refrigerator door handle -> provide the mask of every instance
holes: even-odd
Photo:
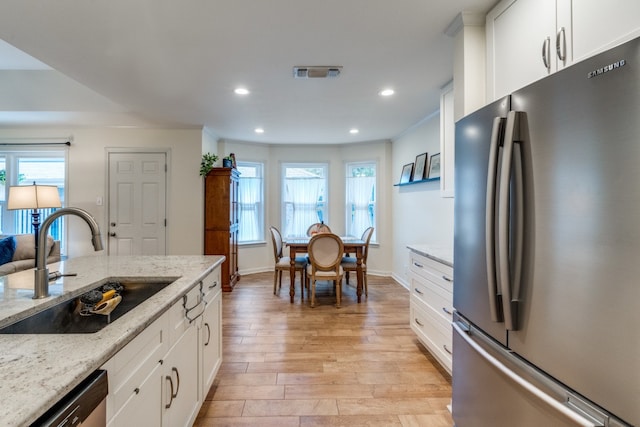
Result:
[[[522,259],[522,237],[523,229],[522,219],[523,187],[520,148],[514,148],[518,135],[522,112],[510,111],[507,116],[502,156],[499,175],[498,206],[498,239],[497,243],[498,265],[498,280],[501,287],[502,305],[506,330],[517,330],[517,302],[518,296],[513,291],[519,291],[520,272]],[[512,170],[515,169],[514,189],[511,186]],[[517,160],[513,169],[514,156]],[[513,194],[513,205],[510,195]]]
[[[458,322],[453,322],[452,325],[455,332],[476,352],[485,360],[517,384],[535,396],[554,409],[570,419],[580,426],[587,427],[601,427],[605,425],[601,422],[586,418],[574,411],[517,374],[502,363],[483,348],[469,336],[468,332],[464,331]]]
[[[503,133],[506,119],[499,117],[495,117],[493,122],[490,147],[486,193],[486,199],[485,232],[487,283],[488,288],[490,313],[492,321],[499,322],[503,321],[501,313],[500,304],[498,300],[500,292],[496,276],[495,224],[496,218],[495,212],[496,206],[496,193],[498,170],[499,148]]]

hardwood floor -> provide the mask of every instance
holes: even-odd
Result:
[[[450,378],[418,341],[409,326],[409,292],[390,278],[368,276],[369,296],[357,305],[355,287],[343,285],[342,307],[336,310],[331,285],[319,283],[316,307],[311,309],[305,292],[305,300],[301,304],[297,280],[295,304],[289,303],[289,277],[285,271],[280,295],[273,295],[273,273],[263,273],[243,276],[232,292],[223,294],[223,363],[196,421],[195,426],[301,426],[373,426],[450,427],[454,424],[447,408],[451,398]]]

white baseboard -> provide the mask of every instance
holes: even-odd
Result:
[[[410,286],[409,283],[399,276],[395,274],[392,274],[391,277],[402,286],[408,290],[410,290]]]

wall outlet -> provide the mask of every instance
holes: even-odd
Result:
[[[96,205],[98,206],[102,206],[103,204],[103,198],[100,196],[99,195],[96,199]]]

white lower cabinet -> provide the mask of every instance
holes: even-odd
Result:
[[[109,394],[107,398],[107,419],[109,427],[132,426],[191,426],[194,421],[219,368],[222,360],[221,333],[221,302],[220,269],[216,268],[159,318],[137,336],[101,367],[107,371],[109,386]]]
[[[222,324],[222,292],[219,270],[215,270],[218,274],[212,274],[203,282],[204,288],[206,308],[202,317],[202,321],[199,330],[199,346],[202,356],[200,359],[200,370],[202,374],[200,376],[200,395],[203,402],[216,376],[222,361],[222,338],[221,329],[218,325]]]
[[[197,342],[197,331],[196,327],[190,327],[179,339],[166,356],[164,360],[162,374],[163,379],[162,394],[162,426],[191,426],[195,420],[202,402],[199,396],[198,383],[198,361]]]
[[[108,426],[162,426],[162,412],[158,406],[158,402],[161,398],[162,365],[158,362],[148,376],[129,394],[129,398],[109,421]]]
[[[410,250],[410,263],[409,278],[411,287],[410,306],[410,326],[419,339],[442,366],[450,373],[452,372],[452,330],[451,326],[453,309],[453,268],[446,264],[439,262]]]

